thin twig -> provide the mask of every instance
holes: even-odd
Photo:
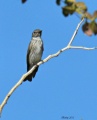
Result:
[[[97,49],[97,47],[90,48],[81,46],[70,46],[70,48],[75,49],[79,49],[88,50],[92,50]]]
[[[84,20],[84,17],[78,25],[75,31],[74,32],[74,33],[69,43],[68,44],[69,47],[72,43],[77,33],[80,26]]]

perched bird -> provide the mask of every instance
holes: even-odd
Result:
[[[43,47],[43,42],[41,38],[42,31],[38,29],[34,30],[34,32],[32,34],[32,39],[31,40],[28,48],[26,60],[27,60],[27,71],[28,71],[36,64],[40,61],[41,61],[41,59],[43,52],[44,48]],[[32,78],[34,78],[36,74],[37,70],[38,72],[38,67],[36,67],[36,69],[32,72],[33,73],[29,75],[24,81],[29,80],[27,81],[32,81]]]

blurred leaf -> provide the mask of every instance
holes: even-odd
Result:
[[[90,19],[91,21],[93,18],[93,17],[90,13],[86,12],[84,13],[86,14],[84,14],[86,18]]]
[[[60,5],[60,0],[56,0],[56,4],[59,5]]]
[[[76,11],[75,10],[74,6],[66,6],[62,8],[62,11],[64,16],[69,16],[67,15],[72,14]]]
[[[83,23],[82,29],[85,34],[89,36],[92,36],[93,33],[89,26],[89,23],[87,22],[86,21],[84,25]]]
[[[93,15],[94,21],[97,17],[97,11],[95,11]]]
[[[28,0],[22,0],[22,3],[24,3]]]
[[[92,21],[89,25],[90,28],[95,35],[97,34],[97,23],[94,21]]]
[[[85,2],[76,2],[75,4],[78,9],[82,12],[88,11],[87,10],[87,8],[85,4],[83,3]]]
[[[72,5],[76,0],[65,0],[65,3],[68,5]]]
[[[85,17],[92,21],[94,21],[97,17],[97,12],[96,10],[93,15],[89,14],[91,13],[85,12]]]

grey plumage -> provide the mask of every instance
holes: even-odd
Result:
[[[42,54],[44,49],[43,48],[43,42],[41,38],[42,31],[38,29],[36,29],[32,34],[32,38],[29,45],[27,53],[27,58],[26,56],[27,62],[27,71],[28,71],[36,64],[40,61],[41,61]],[[33,72],[32,74],[27,77],[24,81],[29,80],[27,81],[32,81],[32,78],[34,78],[36,74],[37,70],[38,72],[38,66]]]

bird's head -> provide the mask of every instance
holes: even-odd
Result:
[[[42,31],[43,30],[37,29],[33,31],[32,36],[33,37],[41,37]]]

